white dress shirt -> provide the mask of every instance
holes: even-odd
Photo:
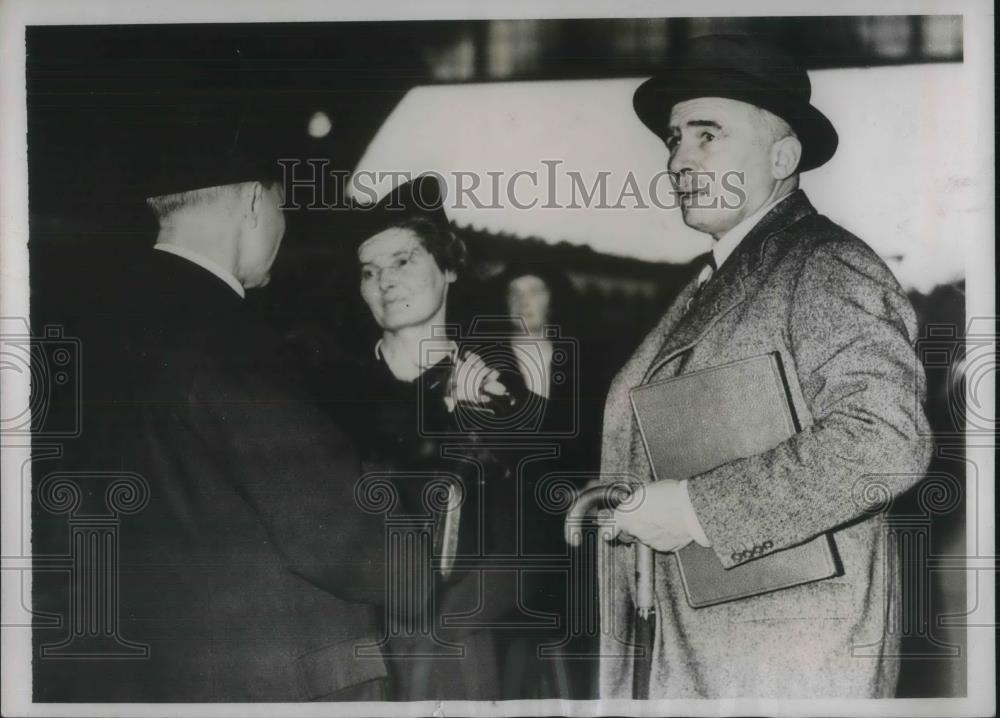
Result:
[[[245,289],[232,273],[222,267],[217,263],[199,254],[184,247],[173,244],[163,243],[156,243],[153,248],[162,251],[170,253],[185,259],[201,267],[219,278],[237,293],[241,298],[245,298]]]

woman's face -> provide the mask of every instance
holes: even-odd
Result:
[[[367,239],[358,250],[361,293],[375,320],[383,330],[394,331],[424,324],[433,320],[445,307],[448,286],[457,279],[453,271],[442,271],[431,254],[426,250],[415,232],[402,228],[389,228]]]
[[[545,281],[539,277],[532,275],[526,275],[514,279],[507,285],[507,302],[509,313],[514,317],[522,317],[529,331],[540,329],[549,322],[551,296]]]

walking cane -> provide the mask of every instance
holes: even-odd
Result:
[[[655,631],[655,614],[653,584],[653,550],[637,540],[634,545],[636,554],[635,631],[635,648],[633,664],[633,699],[648,699]],[[633,496],[631,489],[620,485],[601,485],[581,491],[567,513],[565,524],[565,539],[571,546],[579,546],[582,541],[582,535],[578,529],[589,512],[593,510],[613,510]]]

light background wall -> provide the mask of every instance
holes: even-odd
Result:
[[[458,225],[589,245],[600,251],[651,260],[683,262],[708,249],[710,239],[684,226],[678,209],[637,208],[627,181],[630,172],[648,205],[651,180],[667,166],[663,144],[641,124],[631,109],[631,95],[642,78],[628,79],[459,84],[417,87],[404,97],[374,138],[356,169],[374,172],[440,172],[449,184],[447,213]],[[992,163],[992,137],[976,137],[976,88],[967,85],[974,80],[958,63],[812,71],[813,101],[832,121],[842,138],[837,154],[827,165],[803,175],[802,184],[819,210],[864,239],[887,260],[906,288],[927,292],[938,284],[962,278],[974,230],[973,217]],[[545,203],[570,204],[573,198],[570,172],[579,172],[588,191],[601,171],[608,171],[606,208],[544,208]],[[458,207],[457,181],[469,188],[474,179],[456,177],[459,172],[475,173],[482,183],[472,194],[489,205],[494,192],[487,172],[500,172],[499,195],[504,208],[476,208],[467,193]],[[533,209],[518,209],[507,203],[507,184],[518,170],[537,173],[537,189],[525,175],[513,185],[519,204],[537,203]],[[661,204],[670,204],[669,184],[664,176],[653,190]],[[379,195],[388,190],[394,180],[386,176],[378,187]],[[557,162],[554,186],[550,181],[551,168],[542,161]],[[357,180],[371,185],[370,175]]]

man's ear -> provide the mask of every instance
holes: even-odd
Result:
[[[772,146],[770,154],[772,174],[776,180],[784,180],[796,173],[801,158],[802,146],[798,138],[790,135],[775,142]]]
[[[457,274],[452,270],[447,270],[444,272],[444,276],[448,284],[454,283],[457,279]]]

